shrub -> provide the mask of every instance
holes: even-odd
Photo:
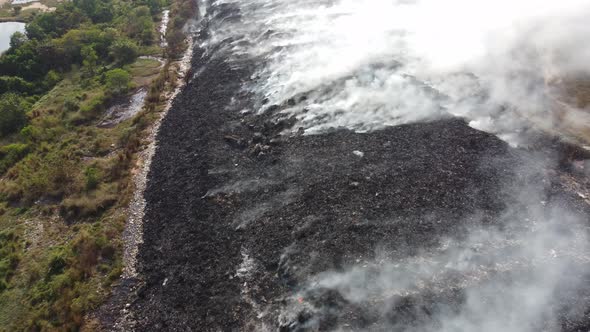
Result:
[[[150,8],[146,6],[139,6],[131,11],[127,24],[126,28],[128,36],[138,40],[144,45],[149,45],[153,42],[154,38],[154,33],[155,29],[151,14]]]
[[[93,190],[97,188],[99,181],[99,172],[97,168],[93,167],[87,167],[84,172],[85,182],[85,186],[87,191]]]
[[[59,73],[54,70],[50,70],[45,76],[44,80],[43,81],[43,86],[48,90],[54,87],[61,79],[61,77]]]
[[[109,50],[111,56],[117,64],[122,65],[131,63],[135,61],[139,53],[139,49],[137,45],[131,40],[126,38],[122,38],[115,41],[111,46]]]
[[[29,146],[26,144],[10,144],[0,148],[0,174],[4,174],[6,171],[29,153]]]
[[[122,69],[114,69],[109,71],[105,73],[106,81],[106,85],[110,92],[115,95],[121,95],[128,92],[131,87],[131,78],[130,74],[126,71]]]
[[[107,96],[101,93],[90,98],[82,103],[80,110],[70,117],[70,122],[75,125],[80,125],[92,120],[93,120],[103,112],[106,104],[108,100]]]
[[[97,216],[116,203],[117,197],[115,194],[111,193],[104,189],[100,189],[87,194],[65,199],[60,206],[60,214],[66,218],[81,218],[93,216]]]
[[[4,232],[0,232],[0,292],[1,292],[8,287],[8,283],[20,261],[20,238],[12,232]]]
[[[34,88],[33,84],[32,84],[21,78],[16,76],[0,76],[0,93],[12,92],[27,93],[31,92]]]
[[[72,192],[74,176],[78,167],[75,159],[69,154],[67,150],[55,150],[58,148],[53,145],[46,145],[47,153],[32,153],[28,155],[14,167],[10,170],[8,175],[15,180],[2,182],[2,192],[5,196],[5,198],[13,201],[18,200],[28,204],[42,197],[51,197],[58,198],[63,197],[64,194]]]
[[[79,110],[79,104],[77,100],[69,98],[64,101],[64,110],[67,112],[75,112]]]
[[[26,113],[30,106],[23,98],[13,93],[7,93],[0,96],[0,136],[5,136],[21,130],[27,122]]]
[[[67,266],[67,258],[66,260],[67,255],[63,247],[59,247],[54,249],[51,253],[49,258],[49,262],[47,272],[45,276],[46,280],[49,280],[53,276],[57,275],[62,274],[64,270]]]

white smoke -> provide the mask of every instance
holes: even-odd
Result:
[[[277,104],[281,113],[295,115],[307,132],[320,132],[332,127],[345,127],[360,131],[370,131],[392,125],[434,119],[450,114],[467,117],[473,127],[492,132],[507,140],[516,140],[528,121],[540,127],[553,128],[559,125],[552,114],[553,108],[572,108],[564,120],[573,123],[587,118],[587,113],[561,102],[560,80],[569,77],[590,75],[590,23],[590,0],[217,0],[207,14],[215,17],[216,9],[226,5],[239,10],[239,16],[209,22],[209,38],[202,46],[239,65],[245,59],[258,65],[247,88],[257,97],[257,108],[262,112]],[[463,238],[448,238],[439,249],[401,260],[385,258],[351,267],[343,272],[328,272],[315,276],[308,286],[282,313],[281,322],[291,322],[301,307],[321,315],[324,309],[300,300],[309,289],[334,289],[351,303],[358,303],[388,312],[389,299],[428,292],[441,293],[454,289],[465,290],[466,298],[457,309],[439,310],[426,325],[417,327],[391,326],[397,330],[510,332],[558,330],[556,297],[564,283],[575,289],[580,275],[586,273],[590,262],[586,218],[557,207],[544,208],[543,188],[518,188],[519,197],[507,197],[508,208],[498,227],[481,227],[468,230]]]
[[[216,4],[231,4],[240,9],[241,19],[224,21],[212,27],[211,45],[231,37],[231,52],[237,60],[246,57],[256,59],[261,65],[250,88],[271,105],[285,105],[283,112],[296,115],[303,126],[311,132],[342,126],[361,131],[376,129],[384,126],[435,118],[447,112],[474,120],[473,125],[488,124],[484,129],[505,132],[515,128],[507,118],[534,117],[544,126],[553,126],[547,111],[555,106],[550,84],[570,74],[583,75],[590,73],[590,45],[585,41],[590,32],[587,19],[590,15],[590,0],[517,0],[480,1],[472,0],[347,0],[326,1],[254,0],[218,0]]]
[[[545,207],[545,201],[534,192],[527,191],[528,195],[522,195],[522,201],[511,202],[511,207],[495,226],[477,227],[467,230],[462,238],[448,238],[441,240],[438,248],[402,259],[391,259],[386,251],[372,261],[355,265],[341,272],[325,272],[311,278],[308,286],[300,293],[295,295],[291,305],[284,310],[285,314],[297,312],[303,308],[314,316],[305,326],[313,330],[330,308],[299,303],[294,299],[306,299],[311,290],[336,290],[346,301],[379,313],[380,330],[407,331],[416,331],[466,332],[470,331],[497,332],[557,331],[561,330],[559,316],[564,310],[579,309],[578,313],[571,311],[568,318],[573,320],[582,318],[584,308],[565,308],[560,293],[566,289],[572,294],[582,283],[590,265],[590,249],[584,217],[565,210],[559,206]],[[397,301],[405,297],[419,298],[431,294],[447,297],[457,291],[462,292],[464,298],[458,303],[439,303],[426,320],[413,322],[388,320],[387,315],[391,313]],[[419,310],[420,304],[415,304],[413,310]]]

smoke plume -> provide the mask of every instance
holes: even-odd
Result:
[[[343,127],[361,132],[376,130],[388,126],[452,116],[464,116],[474,128],[494,133],[512,143],[517,143],[530,125],[551,130],[559,127],[562,120],[572,123],[589,117],[585,110],[569,101],[563,90],[563,80],[590,76],[590,24],[590,0],[495,0],[217,0],[206,13],[214,18],[217,8],[236,8],[236,16],[210,20],[204,48],[237,64],[245,60],[256,63],[256,68],[244,89],[254,95],[253,112],[275,112],[281,116],[294,116],[307,133],[321,133],[332,128]],[[590,261],[587,234],[587,217],[570,211],[560,202],[547,197],[545,184],[539,182],[531,186],[507,187],[506,209],[495,225],[475,226],[459,236],[440,241],[440,247],[403,259],[391,259],[386,252],[377,260],[313,276],[301,291],[290,299],[279,317],[281,326],[289,326],[305,310],[310,318],[300,327],[314,329],[323,315],[340,315],[327,307],[302,300],[321,289],[335,292],[346,301],[375,312],[385,331],[552,331],[560,329],[558,317],[567,316],[574,320],[584,313],[572,310],[576,305],[565,306],[561,297],[575,292],[587,275]],[[428,319],[421,320],[418,312],[413,322],[397,322],[387,317],[402,298],[446,297],[459,293],[460,301],[430,301]],[[526,168],[546,162],[532,159]],[[568,110],[565,117],[557,118],[556,111]],[[411,305],[411,310],[425,306]]]
[[[225,20],[212,25],[210,45],[230,40],[226,47],[237,61],[246,57],[255,59],[262,64],[253,76],[254,80],[249,89],[259,97],[258,111],[263,111],[274,105],[280,105],[281,113],[298,116],[299,124],[312,133],[335,127],[345,127],[361,131],[378,129],[384,126],[437,118],[449,113],[470,119],[474,127],[503,134],[507,139],[511,133],[523,129],[522,119],[550,128],[556,126],[550,112],[559,106],[560,93],[559,82],[565,77],[589,75],[590,47],[586,41],[590,28],[585,19],[590,15],[590,2],[586,0],[543,1],[523,0],[516,1],[430,0],[380,0],[296,1],[276,0],[218,0],[216,5],[233,5],[240,10],[240,20]]]

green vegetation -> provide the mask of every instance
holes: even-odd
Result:
[[[27,122],[26,112],[32,107],[25,99],[14,93],[5,93],[0,96],[0,137],[4,137],[20,130],[24,127]]]
[[[126,71],[118,68],[109,71],[105,73],[106,81],[106,86],[108,90],[114,95],[121,95],[126,93],[131,87],[131,75]]]
[[[169,4],[159,0],[143,0],[131,2],[120,0],[75,0],[71,2],[55,2],[56,11],[31,15],[25,34],[17,33],[11,39],[11,47],[0,58],[0,331],[30,330],[34,331],[77,330],[84,326],[87,314],[98,307],[108,296],[111,284],[119,279],[122,268],[122,233],[126,219],[125,210],[132,193],[131,175],[137,152],[141,147],[146,128],[156,119],[164,104],[164,94],[172,89],[176,80],[174,60],[185,48],[185,37],[181,31],[188,18],[195,15],[196,8],[192,0],[174,0]],[[99,125],[106,109],[116,100],[127,96],[140,86],[149,89],[144,110],[134,117],[107,128]],[[160,48],[157,28],[160,14],[164,5],[170,5],[174,24],[167,33],[169,47],[165,50]],[[140,57],[141,55],[165,56],[163,62]]]

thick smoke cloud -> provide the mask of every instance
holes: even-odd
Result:
[[[213,31],[212,43],[229,38],[236,41],[231,44],[233,54],[258,58],[263,64],[254,76],[255,80],[250,89],[269,102],[258,107],[264,111],[270,105],[283,105],[283,112],[298,116],[301,125],[313,133],[332,127],[342,126],[362,131],[398,124],[440,117],[447,112],[474,120],[472,126],[506,135],[523,127],[518,118],[528,118],[550,128],[556,125],[549,111],[564,106],[559,103],[559,82],[562,78],[589,74],[590,47],[586,41],[590,27],[585,21],[590,14],[590,2],[586,0],[544,1],[522,0],[517,1],[419,0],[354,0],[322,1],[248,0],[244,1],[222,0],[217,2],[237,5],[242,14],[241,20],[221,22]]]

